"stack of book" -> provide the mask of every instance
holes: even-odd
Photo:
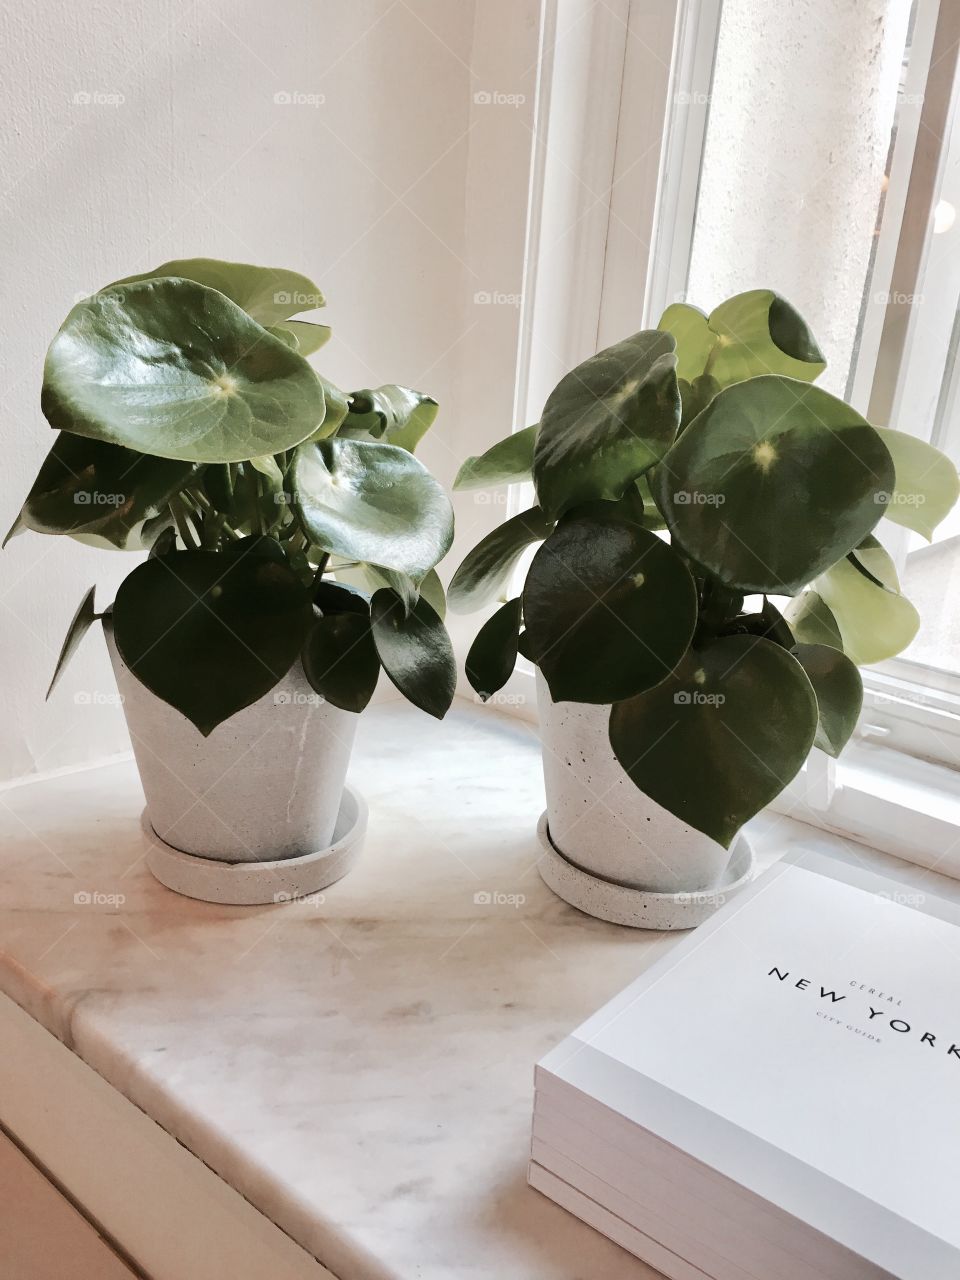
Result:
[[[960,1262],[960,908],[873,873],[813,853],[776,865],[546,1056],[537,1067],[530,1184],[673,1280],[959,1280]]]

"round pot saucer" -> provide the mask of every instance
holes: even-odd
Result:
[[[145,808],[141,825],[151,841],[146,860],[151,873],[167,888],[191,898],[230,905],[257,905],[289,902],[314,894],[343,877],[358,860],[367,826],[368,810],[366,802],[359,792],[345,786],[331,846],[297,857],[272,861],[231,863],[186,853],[167,845],[152,828]]]
[[[626,886],[589,873],[568,860],[552,844],[549,833],[547,811],[543,812],[538,824],[538,834],[543,853],[537,865],[542,879],[562,899],[586,914],[619,925],[656,930],[682,930],[696,927],[705,921],[753,878],[756,872],[756,859],[748,838],[741,832],[733,843],[730,861],[718,885],[710,890],[674,893],[650,892]]]

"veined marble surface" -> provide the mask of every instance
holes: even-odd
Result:
[[[534,1062],[670,945],[673,937],[621,929],[583,916],[553,896],[536,874],[536,821],[544,805],[538,744],[533,727],[459,701],[442,725],[399,702],[373,707],[362,717],[350,778],[370,802],[370,827],[360,866],[316,901],[240,909],[194,902],[163,889],[145,869],[140,787],[132,761],[0,791],[0,987],[343,1280],[639,1280],[655,1273],[526,1186]],[[820,839],[811,830],[770,814],[755,821],[750,832],[766,855]]]

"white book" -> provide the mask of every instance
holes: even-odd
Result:
[[[896,1276],[899,1280],[958,1280],[960,1269],[960,1018],[960,910],[939,898],[908,893],[900,883],[814,853],[777,865],[559,1045],[538,1066],[533,1182],[544,1187],[540,1169],[623,1224],[717,1280],[746,1275],[765,1280],[805,1280],[819,1267],[832,1277]]]

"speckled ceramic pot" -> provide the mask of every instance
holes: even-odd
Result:
[[[717,888],[731,860],[731,852],[707,836],[685,824],[638,789],[616,759],[608,739],[609,707],[567,702],[554,703],[542,675],[538,672],[538,703],[550,842],[565,858],[584,871],[618,885],[660,893],[699,893]]]
[[[328,848],[334,836],[358,716],[327,704],[313,692],[298,661],[274,690],[222,723],[206,739],[183,715],[157,697],[132,675],[117,651],[108,617],[104,619],[104,629],[145,795],[150,826],[165,843],[182,852],[231,863],[254,863],[301,857]]]

